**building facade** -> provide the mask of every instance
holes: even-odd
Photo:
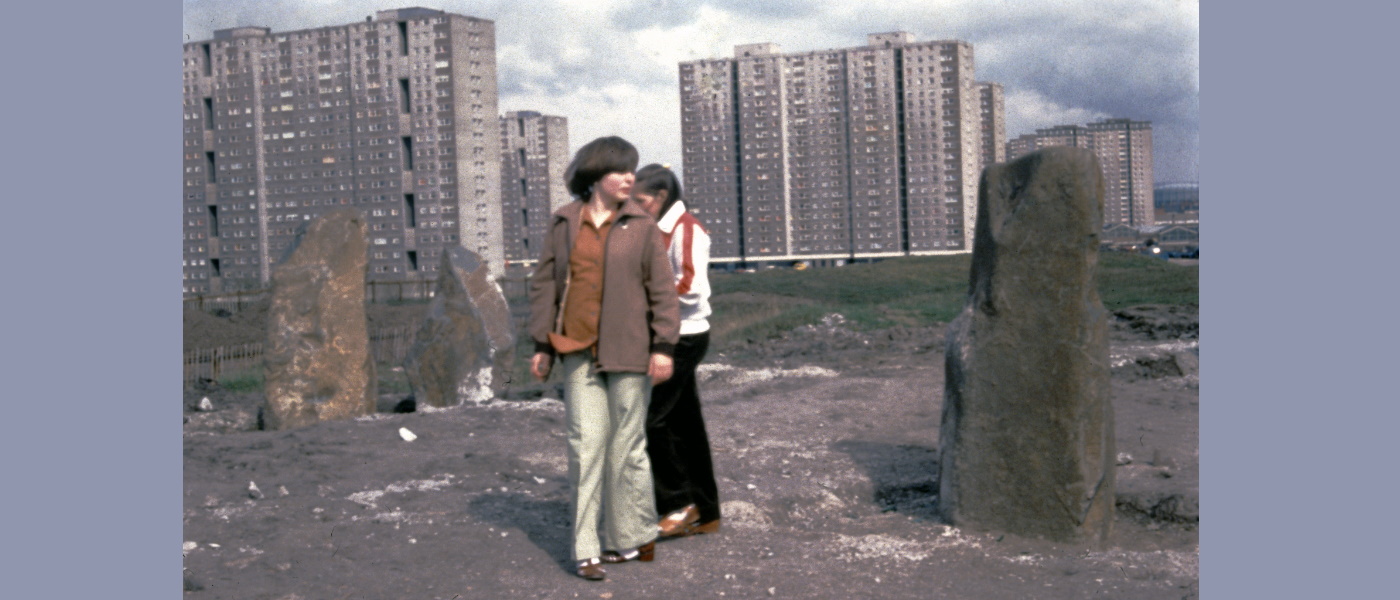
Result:
[[[564,181],[564,173],[571,158],[568,145],[567,118],[560,116],[548,116],[532,111],[507,112],[500,118],[501,158],[502,169],[501,192],[504,256],[507,272],[515,276],[527,272],[528,268],[537,263],[551,214],[571,199]]]
[[[785,54],[773,43],[736,45],[734,57],[680,62],[682,141],[687,203],[711,231],[713,263],[744,263],[844,260],[971,251],[977,180],[983,165],[984,127],[1003,128],[990,139],[1005,139],[999,85],[975,82],[972,45],[961,41],[914,42],[907,32],[869,34],[867,46]]]
[[[1001,84],[989,82],[978,83],[981,107],[981,163],[983,168],[993,164],[1005,162],[1007,142],[1005,135],[1005,115],[1003,91]]]
[[[1152,225],[1156,219],[1153,207],[1153,159],[1151,122],[1126,119],[1108,119],[1085,125],[1063,125],[1037,130],[1035,134],[1023,135],[1006,143],[1006,156],[1009,161],[1043,148],[1057,146],[1079,147],[1093,151],[1099,160],[1104,177],[1105,188],[1104,225],[1123,224],[1135,227]]]
[[[421,8],[380,11],[361,23],[276,33],[262,26],[217,30],[211,40],[184,43],[184,292],[188,295],[265,287],[272,266],[288,248],[301,224],[328,210],[352,206],[364,213],[370,228],[369,280],[374,281],[433,281],[442,249],[458,244],[482,255],[496,274],[504,271],[501,212],[501,150],[498,127],[494,24],[488,20]]]

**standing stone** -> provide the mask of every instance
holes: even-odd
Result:
[[[1104,184],[1099,164],[1092,152],[1074,148],[1048,148],[1007,164],[992,165],[984,171],[980,184],[969,298],[963,310],[949,326],[944,402],[940,435],[940,509],[952,524],[1062,541],[1104,542],[1110,533],[1114,511],[1114,420],[1110,401],[1107,318],[1096,288],[1097,255],[1102,221]]]
[[[367,268],[367,223],[357,210],[347,209],[329,212],[305,225],[282,260],[274,268],[272,274],[273,289],[268,318],[268,343],[265,355],[265,386],[264,429],[297,428],[325,420],[347,419],[376,412],[377,381],[374,361],[370,351],[365,304],[365,279]]]
[[[404,364],[416,401],[437,407],[452,406],[464,403],[478,404],[489,401],[506,388],[509,381],[515,341],[510,311],[499,284],[491,278],[487,263],[478,255],[462,247],[453,247],[443,252],[436,291],[429,305],[427,315]]]

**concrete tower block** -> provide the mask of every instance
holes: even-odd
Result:
[[[500,286],[492,279],[487,265],[480,256],[464,248],[455,246],[443,252],[436,291],[423,324],[405,362],[405,369],[417,401],[436,407],[453,406],[464,403],[478,404],[491,400],[509,384],[515,339],[510,311]]]
[[[263,412],[264,429],[285,429],[309,425],[324,420],[347,419],[376,412],[377,381],[374,361],[370,352],[365,305],[365,282],[367,267],[367,225],[362,215],[352,208],[330,212],[304,226],[282,260],[272,270],[273,289],[268,322],[268,341],[265,357],[265,404]]]
[[[966,306],[948,327],[944,402],[940,435],[940,510],[955,525],[1062,541],[1106,541],[1114,516],[1114,421],[1110,399],[1106,312],[1096,289],[1097,256],[1103,209],[1103,178],[1095,154],[1083,149],[1060,147],[1038,151],[1013,162],[988,167],[981,177],[969,297]]]

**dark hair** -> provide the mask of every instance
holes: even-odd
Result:
[[[679,182],[673,171],[668,166],[652,163],[637,171],[633,187],[635,191],[651,194],[659,190],[667,190],[667,197],[661,207],[659,215],[664,216],[674,203],[680,200],[682,196],[682,190]]]
[[[609,136],[595,139],[579,149],[564,173],[564,179],[569,192],[581,200],[588,200],[594,184],[608,174],[616,172],[631,173],[636,169],[639,159],[637,149],[622,137]]]

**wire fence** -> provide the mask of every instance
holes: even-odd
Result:
[[[426,301],[434,296],[435,281],[370,282],[366,282],[366,301],[372,303],[384,303]],[[264,289],[192,296],[183,300],[186,309],[195,309],[213,313],[221,311],[234,313],[267,299],[271,293],[270,287]],[[528,280],[523,275],[497,278],[505,297],[512,303],[523,302],[528,293]]]
[[[197,349],[185,352],[183,364],[183,386],[191,387],[202,381],[224,381],[246,378],[260,379],[263,374],[264,345],[260,342],[239,345]],[[409,326],[373,330],[369,336],[369,349],[374,362],[382,364],[400,364],[405,360],[416,339],[417,328]]]
[[[246,378],[261,379],[263,372],[264,347],[261,342],[240,345],[194,349],[184,353],[183,368],[183,385],[188,388],[202,381],[216,381]],[[377,364],[402,364],[415,342],[418,326],[402,326],[371,331],[369,337],[371,355]],[[215,313],[220,311],[234,313],[269,298],[271,291],[266,289],[197,296],[184,299],[185,307]],[[385,303],[428,299],[432,297],[432,282],[366,282],[366,302]],[[518,337],[522,335],[528,314],[528,282],[525,277],[516,276],[497,279],[510,307],[511,316]]]

